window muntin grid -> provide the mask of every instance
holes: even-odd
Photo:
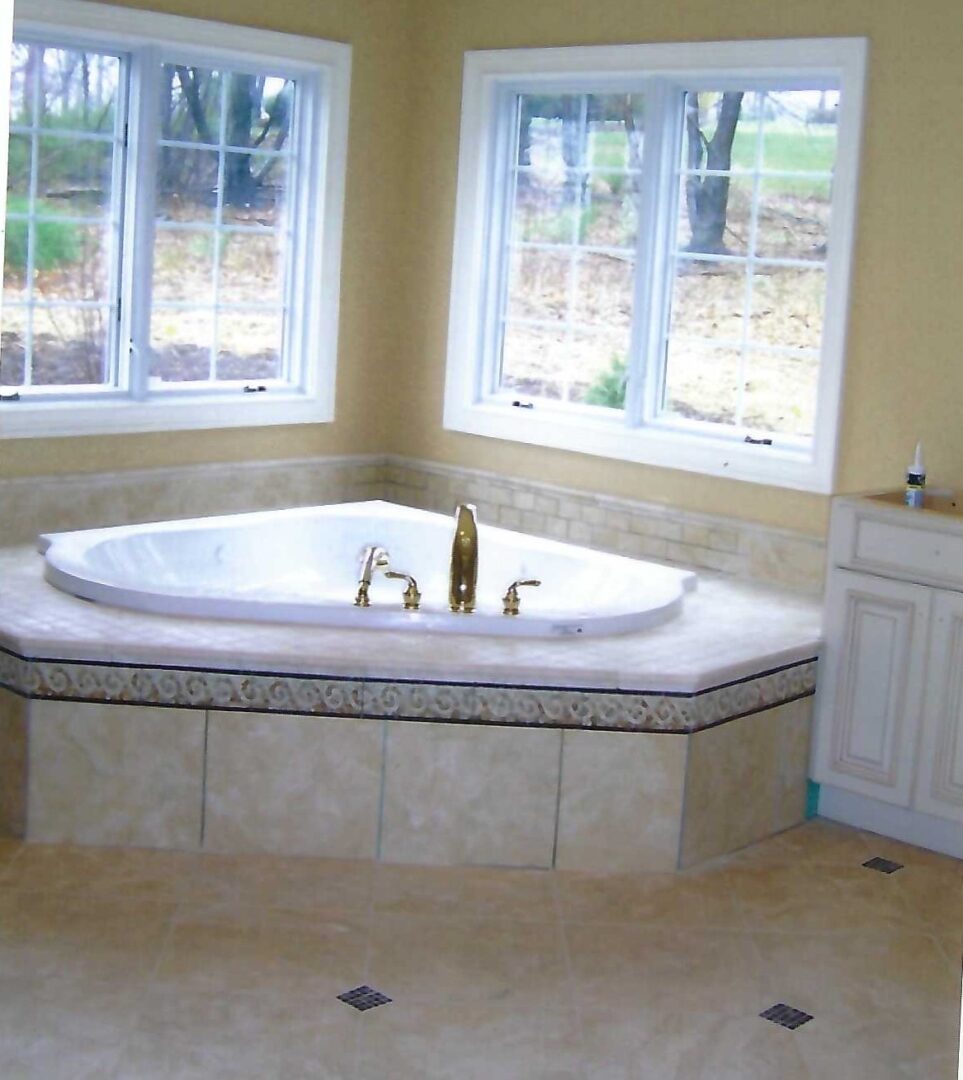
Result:
[[[189,122],[176,132],[162,122],[159,130],[157,202],[154,229],[154,277],[151,325],[151,387],[157,390],[238,382],[260,385],[291,379],[289,351],[284,346],[289,314],[291,232],[288,197],[296,181],[297,156],[292,147],[297,92],[295,80],[274,73],[189,66],[169,58],[162,68],[161,82],[173,105],[163,110],[166,119],[185,111]],[[257,93],[257,107],[251,109],[251,126],[238,130],[237,96],[246,90]],[[182,183],[171,185],[164,177],[172,160],[181,164]],[[167,263],[187,259],[183,279],[171,281]],[[249,192],[240,191],[244,177],[270,177],[272,190],[253,182]]]
[[[7,240],[4,269],[4,337],[0,363],[0,385],[42,393],[112,387],[117,383],[118,274],[123,218],[123,183],[127,64],[123,54],[88,48],[81,49],[26,40],[15,42],[12,49],[7,202]]]
[[[507,185],[510,192],[502,258],[494,391],[582,404],[593,381],[610,371],[624,371],[629,345],[637,231],[637,203],[642,155],[644,100],[641,94],[515,94],[513,140]],[[589,397],[588,404],[609,404]]]
[[[813,435],[822,345],[827,243],[836,139],[835,112],[840,97],[836,90],[784,90],[769,88],[742,92],[729,167],[707,167],[709,144],[726,98],[736,91],[690,90],[684,95],[680,160],[675,187],[677,198],[668,269],[671,297],[665,323],[658,417],[811,440]],[[697,244],[690,186],[722,181],[729,185],[725,234],[714,243],[704,235]],[[693,159],[693,140],[698,130],[704,152]]]

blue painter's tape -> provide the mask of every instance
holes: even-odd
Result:
[[[807,780],[806,807],[805,816],[807,820],[817,817],[820,792],[820,784],[812,780]]]

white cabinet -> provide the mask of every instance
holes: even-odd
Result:
[[[929,670],[922,721],[918,779],[915,802],[917,808],[926,813],[951,818],[963,824],[963,594],[938,591],[934,597],[928,655]]]
[[[963,515],[905,509],[891,496],[841,499],[834,504],[830,541],[830,564],[826,598],[826,638],[817,696],[813,775],[820,783],[864,799],[860,806],[887,804],[913,824],[912,835],[925,843],[925,815],[963,823]],[[879,820],[894,820],[893,811],[880,810]]]
[[[827,595],[827,638],[821,672],[815,756],[816,778],[842,788],[908,807],[913,785],[913,763],[925,674],[926,639],[931,590],[925,587],[839,569],[831,574]]]

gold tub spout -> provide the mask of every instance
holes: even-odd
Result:
[[[358,588],[354,604],[360,607],[370,607],[369,591],[373,575],[377,570],[387,570],[390,564],[390,557],[387,551],[379,545],[368,545],[361,554],[360,558]]]
[[[451,611],[470,613],[475,609],[478,565],[478,543],[475,506],[469,504],[460,504],[455,511],[456,522],[451,554],[449,581],[449,602]]]

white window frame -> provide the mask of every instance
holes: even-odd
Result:
[[[843,377],[849,284],[856,211],[867,41],[861,37],[481,51],[465,54],[444,417],[446,429],[507,440],[802,490],[831,493],[834,486]],[[788,79],[791,86],[831,80],[841,93],[826,267],[826,293],[814,432],[811,444],[787,438],[768,446],[745,443],[741,430],[734,437],[707,432],[702,424],[642,422],[659,376],[654,363],[647,371],[640,356],[646,351],[640,341],[631,349],[625,414],[599,408],[538,401],[532,409],[512,407],[510,395],[491,393],[490,317],[484,314],[492,271],[492,230],[502,218],[499,179],[504,174],[506,100],[516,93],[622,90],[645,76],[675,90],[739,88]],[[668,233],[653,222],[640,221],[636,297],[658,294],[660,285],[649,290],[649,279],[666,261],[655,237]],[[656,136],[654,181],[668,191],[680,148]]]
[[[87,388],[75,394],[22,395],[19,401],[0,403],[0,438],[217,428],[327,422],[334,418],[340,278],[351,62],[350,45],[77,0],[19,0],[15,13],[14,33],[139,54],[159,62],[166,49],[205,63],[276,68],[296,76],[309,90],[298,107],[308,110],[300,129],[297,203],[303,210],[296,232],[311,241],[297,243],[290,275],[303,286],[292,291],[286,327],[298,376],[291,383],[271,385],[266,393],[245,393],[239,385],[173,388],[151,393],[147,383],[151,285],[147,273],[131,271],[135,261],[125,259],[120,341],[131,343],[130,377],[116,388]],[[151,130],[134,119],[147,116],[156,103],[154,80],[130,80],[131,137],[127,151],[127,191],[123,243],[126,250],[138,252],[137,264],[142,268],[153,241],[153,221],[137,210],[136,201],[145,181],[152,184],[156,147],[148,136],[137,140],[135,132]]]

